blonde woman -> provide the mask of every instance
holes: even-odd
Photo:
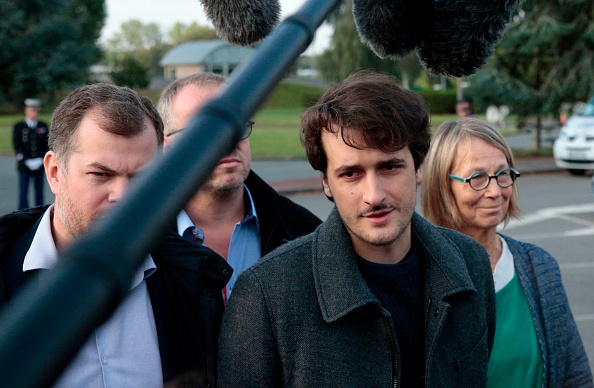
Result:
[[[497,233],[497,226],[519,216],[518,198],[516,182],[521,173],[515,169],[513,155],[503,136],[491,125],[477,118],[467,117],[442,124],[436,133],[425,161],[421,197],[425,219],[437,225],[457,230],[479,241],[489,254],[495,284],[497,311],[495,339],[488,370],[488,387],[593,387],[592,378],[586,354],[568,303],[557,262],[548,252],[534,245],[518,241]]]

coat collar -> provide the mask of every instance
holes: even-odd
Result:
[[[324,321],[333,322],[363,306],[373,304],[382,306],[369,289],[360,273],[356,263],[356,257],[349,234],[341,220],[335,207],[324,223],[314,232],[313,239],[312,265],[315,285],[319,303]],[[471,280],[460,250],[437,228],[431,225],[415,212],[412,219],[413,237],[424,263],[425,273],[425,291],[426,297],[440,300],[460,292],[477,292]]]

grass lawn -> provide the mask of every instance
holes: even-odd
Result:
[[[251,137],[252,158],[257,159],[286,159],[305,158],[305,154],[299,139],[299,126],[300,118],[303,108],[299,107],[271,107],[260,110],[254,117],[255,124]],[[9,155],[13,153],[11,134],[13,124],[22,119],[22,115],[0,115],[0,154]],[[431,119],[432,130],[435,131],[442,122],[456,119],[456,115],[433,115]],[[51,119],[51,114],[42,114],[39,119],[49,123]],[[540,150],[537,155],[550,155],[550,150]]]

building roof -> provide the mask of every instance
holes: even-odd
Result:
[[[238,63],[242,62],[245,58],[251,54],[254,49],[249,47],[233,46],[222,40],[204,40],[200,41],[187,42],[175,47],[166,53],[160,62],[160,66],[175,65],[180,65],[203,64],[207,62],[219,62]]]

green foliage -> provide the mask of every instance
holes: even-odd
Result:
[[[171,29],[168,34],[169,39],[171,44],[174,46],[187,42],[199,40],[203,40],[218,39],[215,30],[207,26],[201,25],[195,22],[193,22],[187,25],[183,23],[177,22]]]
[[[575,0],[570,2],[553,0],[526,0],[509,26],[490,63],[470,79],[472,86],[471,93],[475,107],[483,109],[489,104],[508,105],[512,112],[522,117],[532,116],[557,115],[563,102],[585,101],[594,94],[594,3],[590,0]]]
[[[96,43],[105,19],[104,1],[92,0],[24,0],[18,1],[0,0],[0,12],[2,19],[0,26],[0,66],[2,73],[0,80],[0,98],[22,101],[24,97],[37,96],[40,92],[56,90],[67,84],[84,82],[88,75],[89,64],[94,62],[100,57],[100,51]]]
[[[116,63],[116,69],[111,73],[111,77],[115,85],[126,86],[133,88],[146,88],[149,84],[148,70],[137,60],[128,55]]]
[[[162,70],[159,64],[160,60],[166,52],[170,49],[170,45],[166,44],[164,40],[163,35],[158,24],[154,23],[149,23],[145,24],[136,19],[131,19],[121,24],[121,30],[113,35],[107,42],[106,51],[106,60],[108,65],[113,68],[117,68],[123,62],[131,57],[136,59],[147,71],[149,77],[162,75]]]
[[[331,20],[335,27],[329,49],[320,55],[317,61],[321,74],[325,80],[333,82],[341,81],[354,71],[365,69],[371,69],[392,74],[400,78],[404,87],[408,89],[423,70],[414,53],[398,61],[386,59],[381,59],[374,54],[372,50],[362,43],[357,31],[352,14],[352,0],[344,2],[332,16]]]
[[[454,113],[455,109],[456,97],[456,91],[452,89],[446,90],[439,90],[441,91],[427,90],[417,91],[425,100],[429,107],[431,114],[443,114]]]
[[[105,52],[106,63],[111,67],[118,67],[127,57],[132,57],[138,60],[147,70],[149,78],[163,75],[162,68],[159,63],[162,58],[172,47],[188,41],[217,38],[215,31],[211,28],[194,23],[186,25],[182,23],[176,23],[167,34],[168,39],[165,38],[158,24],[154,23],[143,23],[135,18],[122,23],[119,31],[114,34],[107,42]]]

